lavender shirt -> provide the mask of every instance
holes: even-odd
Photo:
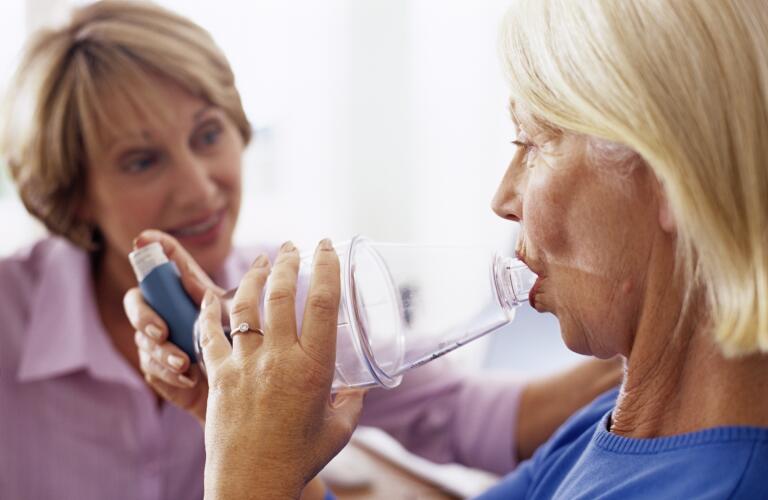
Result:
[[[202,499],[203,491],[204,446],[201,427],[191,416],[171,405],[159,405],[139,374],[115,350],[100,319],[95,302],[88,255],[60,238],[48,238],[0,263],[0,494],[0,498],[17,499]],[[383,428],[416,453],[439,462],[457,462],[502,474],[515,466],[514,430],[521,386],[516,380],[467,379],[454,374],[438,361],[411,373],[400,388],[391,391],[375,390],[368,394],[361,423]],[[233,286],[248,267],[254,252],[237,251],[229,258],[220,283]]]

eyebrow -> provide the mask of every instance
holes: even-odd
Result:
[[[117,138],[109,143],[103,150],[107,154],[113,154],[115,150],[122,146],[124,142],[129,142],[133,140],[140,139],[146,142],[151,142],[151,135],[147,130],[142,130],[137,133],[125,135]]]
[[[216,107],[210,104],[207,104],[202,108],[197,111],[193,116],[193,123],[197,124],[209,110],[216,108]]]
[[[118,145],[125,141],[140,138],[147,142],[151,142],[151,134],[146,130],[142,130],[137,133],[124,136],[114,141],[106,147],[106,151],[110,153],[115,150]],[[193,124],[196,125],[201,121],[209,110],[217,108],[215,105],[207,104],[194,113],[193,118]]]

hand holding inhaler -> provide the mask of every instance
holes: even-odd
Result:
[[[169,326],[164,317],[147,303],[140,288],[136,287],[128,291],[124,299],[124,309],[129,320],[136,331],[135,342],[138,348],[141,369],[148,383],[165,399],[190,412],[200,420],[204,421],[208,388],[207,382],[195,360],[194,356],[190,357],[181,348],[169,341]],[[172,237],[160,231],[149,230],[143,232],[133,244],[137,250],[152,244],[159,244],[164,255],[179,273],[175,279],[184,291],[183,299],[187,300],[196,313],[206,289],[210,289],[218,294],[224,294],[223,290],[215,285],[184,248]]]

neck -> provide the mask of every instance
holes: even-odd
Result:
[[[643,438],[675,435],[720,426],[768,426],[768,356],[761,355],[733,358],[725,357],[713,339],[712,327],[701,298],[692,298],[689,307],[684,311],[681,300],[670,300],[671,296],[682,297],[661,275],[658,287],[648,286],[652,292],[647,298],[631,350],[627,358],[626,377],[612,418],[611,431],[622,436]]]
[[[123,310],[123,297],[129,288],[136,286],[135,278],[130,267],[127,257],[122,257],[107,250],[102,253],[94,255],[92,263],[92,272],[98,310],[103,324],[117,351],[133,366],[138,368],[138,355],[133,339],[134,331]]]
[[[127,321],[122,311],[122,299],[127,290],[136,285],[136,281],[126,256],[121,258],[108,250],[93,257],[92,267],[95,287],[97,294],[97,300],[100,310],[119,311],[119,318],[102,318],[106,323],[108,319],[117,319]]]

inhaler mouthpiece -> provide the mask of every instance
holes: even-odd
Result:
[[[133,251],[129,254],[129,259],[138,282],[142,282],[149,273],[157,267],[168,262],[168,257],[166,256],[160,243],[155,242],[141,248]]]

